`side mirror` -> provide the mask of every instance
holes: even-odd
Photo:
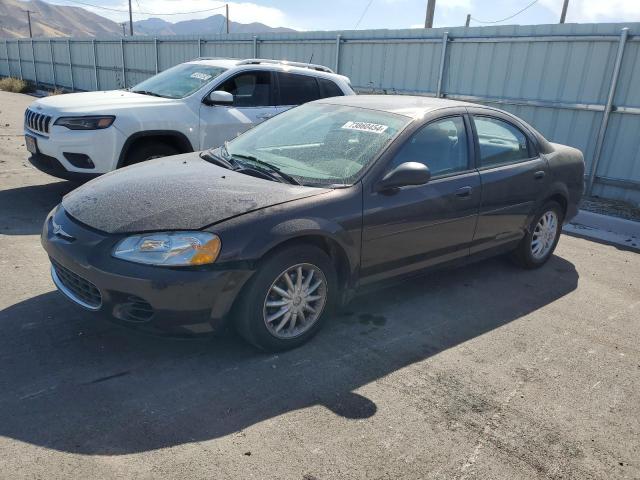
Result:
[[[234,98],[232,94],[224,91],[214,91],[205,97],[204,102],[207,105],[232,105],[234,102]]]
[[[428,167],[422,163],[414,162],[406,162],[399,165],[394,169],[386,174],[377,186],[377,191],[389,190],[406,186],[424,185],[431,179],[431,173]]]

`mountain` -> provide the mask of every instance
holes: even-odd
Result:
[[[18,0],[0,0],[0,38],[17,38],[29,36],[26,10],[32,10],[31,18],[33,37],[58,37],[62,36],[83,37],[110,37],[122,35],[122,27],[117,23],[87,10],[81,7],[54,5],[41,0],[22,1]],[[172,23],[159,18],[152,18],[134,22],[134,34],[139,35],[157,36],[162,35],[204,35],[225,33],[225,16],[215,15],[207,18],[183,21]],[[279,27],[275,28],[259,23],[246,24],[230,21],[230,33],[292,32],[295,30]]]
[[[183,21],[172,23],[159,18],[151,18],[144,20],[134,22],[134,33],[142,35],[204,35],[225,33],[226,29],[226,18],[222,15],[214,15],[207,18]],[[294,32],[295,30],[282,27],[270,27],[264,24],[257,22],[246,24],[230,21],[230,33],[254,33],[277,32]]]
[[[121,35],[121,28],[117,23],[79,7],[53,5],[40,0],[23,1],[15,0],[0,0],[0,37],[5,38],[29,37],[26,9],[32,11],[31,18],[33,37],[48,37],[71,36],[83,37],[90,36],[112,36]]]

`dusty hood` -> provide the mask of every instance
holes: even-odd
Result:
[[[65,196],[62,204],[67,213],[84,224],[107,233],[124,233],[167,230],[196,230],[235,216],[274,205],[324,193],[329,190],[324,189],[292,185],[259,179],[219,167],[203,160],[195,152],[146,162],[107,174],[84,185]]]
[[[122,90],[88,92],[65,94],[46,97],[37,100],[31,105],[36,108],[39,106],[46,110],[53,110],[63,113],[76,113],[80,114],[95,113],[106,113],[111,112],[122,107],[131,108],[136,106],[153,105],[165,105],[173,102],[173,100],[130,92]]]

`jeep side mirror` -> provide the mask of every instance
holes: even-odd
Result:
[[[222,91],[216,91],[212,92],[204,98],[204,104],[212,106],[217,105],[232,105],[234,102],[234,98],[232,94],[228,92]]]
[[[431,179],[431,172],[427,166],[418,162],[406,162],[401,164],[386,174],[383,178],[377,185],[377,191],[383,191],[408,186],[424,185]]]

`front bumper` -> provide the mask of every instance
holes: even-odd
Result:
[[[64,296],[87,310],[129,327],[160,333],[175,335],[190,335],[216,332],[223,327],[242,288],[254,271],[244,269],[226,269],[215,265],[195,268],[167,268],[136,264],[113,258],[111,252],[114,246],[123,236],[108,235],[88,228],[71,219],[62,208],[58,208],[48,216],[42,231],[41,241],[52,262],[52,277],[59,290]],[[61,229],[54,233],[52,217]]]
[[[55,177],[67,180],[79,182],[84,182],[95,178],[102,174],[96,173],[92,173],[71,171],[64,167],[60,161],[53,157],[40,153],[35,153],[28,158],[29,162],[36,168],[41,171]]]
[[[105,129],[84,131],[78,130],[70,130],[65,127],[52,125],[48,134],[32,130],[25,124],[24,133],[36,139],[38,152],[30,160],[35,167],[51,175],[72,180],[87,179],[116,169],[121,150],[126,140],[125,135],[113,126]],[[76,166],[65,157],[65,153],[88,155],[94,165],[94,168],[84,168]]]

